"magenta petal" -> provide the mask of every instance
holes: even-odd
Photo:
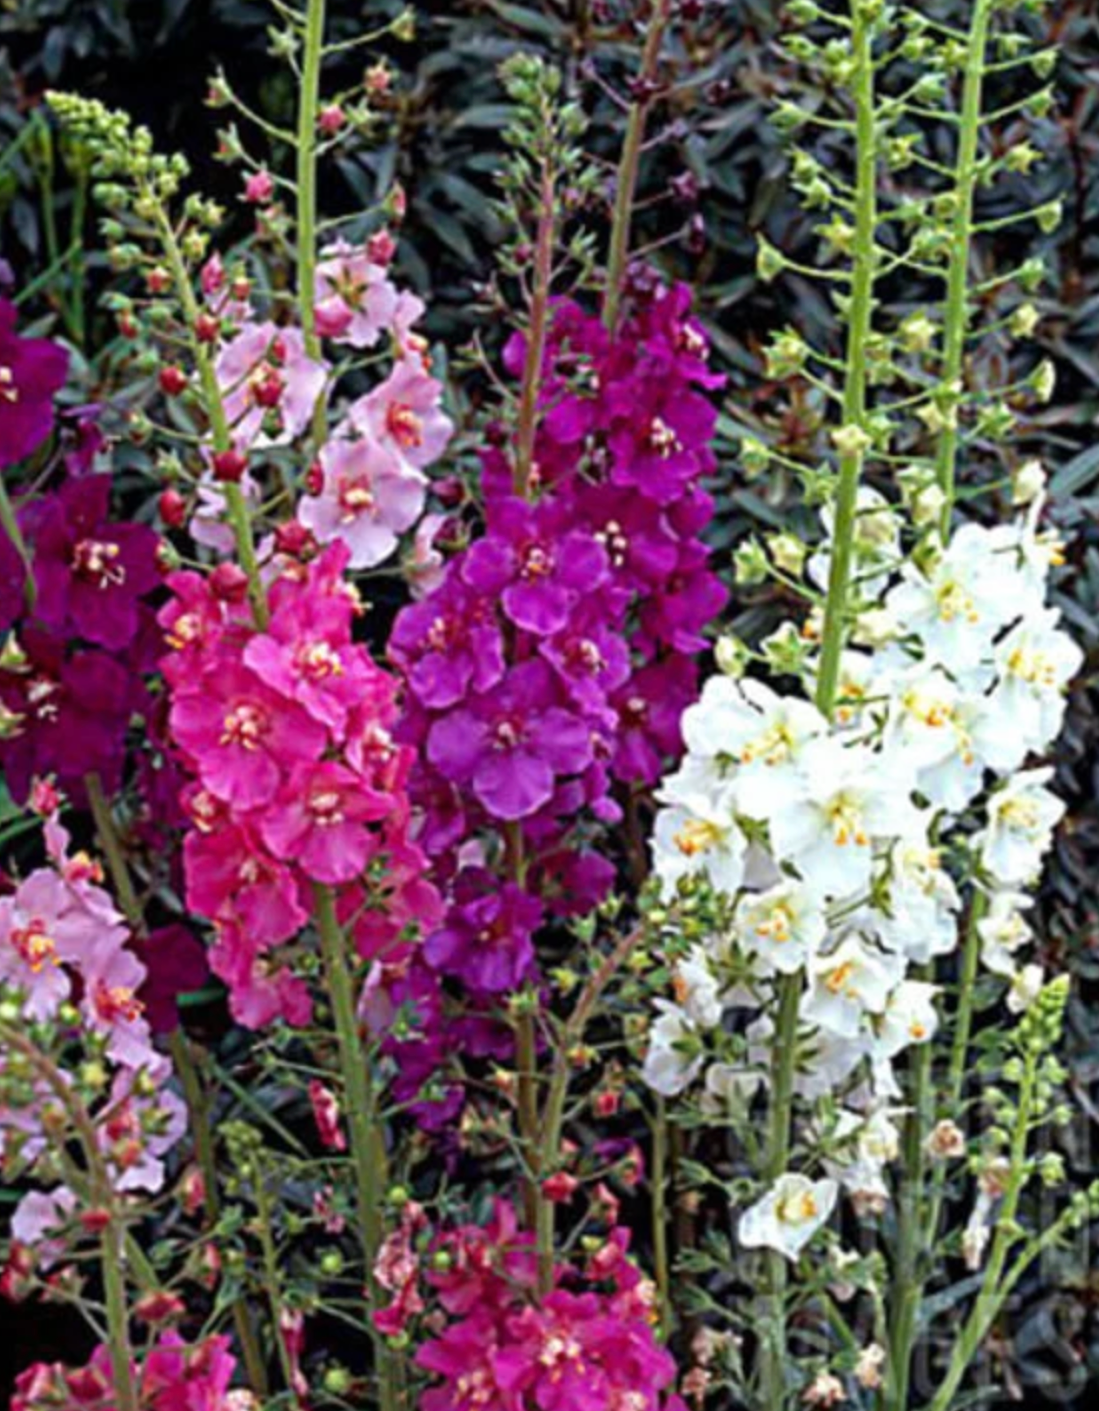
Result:
[[[554,772],[544,760],[523,750],[488,754],[478,766],[473,782],[474,791],[479,801],[495,817],[510,821],[531,816],[553,796]]]

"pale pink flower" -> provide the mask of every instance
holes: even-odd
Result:
[[[325,388],[328,372],[326,364],[308,356],[301,331],[269,322],[246,325],[220,352],[215,369],[235,442],[241,449],[253,444],[284,444],[295,439],[307,428],[317,401]],[[275,413],[279,422],[278,434],[268,435],[263,432],[269,414]]]
[[[421,357],[407,356],[398,361],[387,379],[350,407],[348,415],[351,422],[359,432],[396,456],[407,465],[421,469],[438,460],[446,449],[453,431],[453,424],[441,408],[442,385],[426,371]]]
[[[357,440],[338,434],[321,451],[320,462],[324,477],[321,494],[302,498],[297,517],[324,544],[340,538],[350,550],[350,567],[360,569],[375,566],[390,556],[398,545],[398,534],[411,527],[422,511],[427,480],[368,435]]]
[[[325,250],[316,271],[316,311],[318,331],[323,335],[358,348],[373,348],[383,333],[393,327],[399,305],[399,296],[387,273],[386,267],[372,260],[367,250],[357,250],[345,242],[339,242]]]

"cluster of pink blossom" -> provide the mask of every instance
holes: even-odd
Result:
[[[537,1263],[529,1236],[519,1233],[515,1210],[500,1200],[488,1227],[464,1226],[439,1240],[426,1278],[447,1321],[439,1335],[419,1348],[415,1361],[438,1381],[420,1398],[422,1411],[637,1411],[684,1411],[681,1399],[668,1391],[675,1378],[675,1361],[654,1339],[654,1289],[628,1257],[629,1232],[615,1227],[589,1255],[582,1273],[564,1264],[555,1270],[552,1290],[537,1297]]]
[[[495,437],[483,458],[484,532],[449,561],[437,587],[398,615],[389,651],[405,677],[409,700],[402,734],[418,749],[413,794],[424,815],[422,841],[450,890],[446,923],[427,939],[424,973],[406,981],[421,1009],[441,977],[457,978],[473,998],[489,1004],[537,976],[532,936],[547,914],[582,914],[600,901],[614,881],[615,865],[597,850],[606,826],[618,824],[681,749],[678,717],[695,695],[702,634],[726,596],[699,536],[714,508],[700,482],[713,468],[714,405],[705,394],[722,383],[707,367],[708,341],[691,315],[686,288],[667,289],[640,270],[631,278],[631,312],[616,335],[572,302],[556,306],[541,381],[541,417],[528,484],[520,485],[502,437]],[[525,360],[525,341],[516,336],[505,351],[507,370],[517,376]],[[507,860],[491,841],[507,831],[513,840]]]
[[[409,836],[410,811],[405,789],[412,753],[390,734],[396,716],[395,683],[351,637],[358,599],[344,577],[349,550],[336,543],[308,561],[281,554],[271,561],[267,621],[261,629],[253,621],[244,574],[225,563],[206,576],[187,570],[169,576],[172,599],[159,615],[172,651],[162,664],[171,691],[170,732],[192,778],[183,799],[192,827],[183,844],[188,908],[217,923],[211,965],[230,988],[234,1015],[246,1025],[259,1026],[279,1015],[305,1023],[311,1008],[306,982],[270,955],[303,928],[311,915],[313,883],[338,889],[338,907],[364,956],[395,955],[413,924],[437,914],[434,891],[423,879],[423,858]]]
[[[143,1411],[245,1411],[254,1403],[250,1393],[229,1390],[236,1363],[229,1349],[229,1338],[215,1336],[190,1346],[176,1334],[166,1331],[145,1355],[134,1378],[139,1388],[138,1407]],[[109,1349],[101,1344],[84,1367],[75,1369],[56,1364],[36,1363],[19,1376],[10,1411],[118,1411],[119,1401]]]
[[[25,1023],[52,1023],[64,1034],[80,1037],[100,1075],[95,1085],[99,1098],[90,1112],[103,1158],[117,1190],[156,1191],[164,1181],[164,1156],[180,1138],[185,1125],[184,1107],[167,1085],[172,1073],[169,1061],[156,1050],[141,995],[149,974],[133,948],[130,932],[102,884],[100,867],[84,852],[70,852],[69,834],[51,811],[44,828],[50,865],[33,871],[0,901],[0,988],[12,999]],[[23,1080],[19,1054],[7,1048],[0,1057],[0,1122],[5,1166],[27,1169],[55,1150],[45,1112],[58,1104],[59,1093],[42,1074]],[[65,1185],[25,1195],[12,1218],[13,1237],[22,1244],[34,1246],[78,1213],[77,1195]],[[39,801],[56,806],[49,789],[38,788]]]

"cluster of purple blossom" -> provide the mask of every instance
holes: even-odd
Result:
[[[445,924],[427,938],[418,974],[407,981],[421,1007],[444,978],[460,980],[471,998],[488,1006],[538,977],[532,936],[547,915],[582,914],[603,899],[615,878],[614,864],[597,850],[602,829],[619,823],[680,749],[679,716],[695,695],[702,632],[726,597],[699,536],[712,516],[712,501],[699,484],[715,465],[709,446],[717,414],[706,393],[722,382],[707,367],[708,341],[689,313],[690,292],[638,277],[631,282],[632,313],[615,335],[570,301],[556,305],[541,378],[541,416],[530,474],[521,485],[499,435],[483,455],[484,533],[451,559],[434,590],[399,614],[389,643],[409,689],[403,736],[417,747],[412,796],[424,815],[421,839],[450,895]],[[505,350],[506,369],[517,376],[526,359],[525,341],[517,335]],[[441,1050],[448,1038],[434,1029],[432,1041]],[[507,855],[493,840],[509,836]]]
[[[218,1335],[189,1346],[177,1334],[165,1332],[143,1358],[140,1369],[139,1411],[248,1411],[254,1401],[249,1393],[229,1389],[236,1362],[229,1349],[229,1339]],[[18,1379],[10,1411],[118,1411],[119,1398],[108,1347],[99,1345],[86,1365],[75,1369],[56,1364],[37,1363],[26,1370]]]

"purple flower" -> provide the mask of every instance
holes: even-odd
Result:
[[[613,484],[633,487],[660,504],[667,504],[681,495],[689,482],[713,469],[713,453],[707,448],[716,427],[717,409],[703,396],[675,383],[638,381],[616,388],[615,409],[619,423],[608,441],[614,457]]]
[[[132,644],[140,625],[139,600],[157,587],[161,581],[156,561],[158,537],[146,526],[114,523],[109,518],[110,476],[96,475],[66,483],[41,512],[35,537],[35,575],[38,588],[37,612],[43,621],[58,632],[70,631],[113,652]]]
[[[467,585],[488,596],[500,595],[505,613],[517,627],[542,637],[558,631],[567,624],[571,610],[587,595],[598,589],[607,576],[609,565],[605,549],[592,535],[580,530],[566,530],[562,506],[546,502],[534,507],[516,498],[495,504],[487,536],[471,546],[462,565],[462,576]]]
[[[154,1034],[170,1033],[179,1024],[178,997],[183,993],[200,988],[208,980],[209,970],[204,946],[189,928],[180,924],[173,924],[150,933],[148,937],[134,942],[136,951],[147,973],[138,996],[144,1007],[145,1016]]]
[[[492,817],[515,821],[535,813],[552,797],[557,776],[576,774],[585,768],[592,758],[591,731],[575,714],[547,703],[553,699],[551,672],[542,662],[531,661],[514,668],[499,689],[437,720],[429,732],[426,752],[431,763],[452,783],[470,785],[476,798]]]
[[[491,605],[465,588],[455,574],[449,571],[442,585],[422,600],[404,609],[398,617],[388,644],[391,657],[404,671],[413,694],[424,707],[437,710],[446,709],[464,699],[469,692],[486,693],[498,683],[505,671],[503,640]]]
[[[65,381],[68,369],[68,354],[62,347],[48,340],[21,337],[15,331],[16,309],[7,299],[0,299],[0,467],[15,465],[31,454],[50,435],[54,418],[54,397]]]
[[[443,973],[461,978],[473,993],[493,995],[516,990],[536,973],[532,935],[542,918],[542,908],[537,900],[511,882],[501,886],[498,879],[484,869],[467,869],[460,873],[454,888],[455,898],[443,926],[426,940],[423,952],[428,963]]]

